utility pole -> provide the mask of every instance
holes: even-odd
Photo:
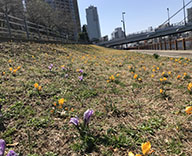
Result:
[[[185,7],[185,0],[183,0],[183,7],[184,19],[184,23],[186,26],[186,20]]]
[[[126,34],[125,23],[125,19],[124,18],[125,12],[122,12],[122,18],[121,22],[123,23],[124,35],[125,39],[126,38]]]
[[[169,8],[167,8],[168,18],[168,25],[170,25],[170,19]]]

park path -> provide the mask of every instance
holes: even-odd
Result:
[[[130,50],[128,51],[135,52],[145,54],[154,55],[152,54],[157,54],[161,56],[172,57],[185,57],[192,58],[192,50]]]

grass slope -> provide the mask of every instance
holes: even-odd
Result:
[[[19,143],[16,145],[9,145],[7,150],[12,149],[24,156],[28,155],[30,156],[43,155],[47,156],[66,155],[128,155],[128,152],[141,153],[141,144],[149,140],[154,150],[153,155],[187,156],[191,155],[192,147],[192,133],[191,129],[192,123],[191,117],[185,113],[185,107],[192,105],[192,96],[188,91],[187,86],[192,80],[192,60],[185,58],[176,59],[163,57],[145,55],[123,51],[108,49],[91,45],[57,45],[53,44],[19,43],[10,42],[0,44],[0,104],[3,105],[2,110],[4,118],[4,125],[6,129],[0,132],[0,138],[5,139],[7,144]],[[83,142],[74,126],[69,123],[70,118],[77,115],[81,119],[85,111],[90,108],[94,109],[94,114],[91,118],[90,125],[90,129],[92,136],[87,140]],[[39,90],[33,87],[36,82],[43,87]],[[64,104],[59,105],[57,100],[65,98]],[[83,82],[78,78],[83,75]],[[51,70],[47,67],[54,64]],[[82,69],[83,73],[78,71]]]

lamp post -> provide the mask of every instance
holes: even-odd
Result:
[[[122,18],[121,22],[123,23],[124,35],[125,39],[126,38],[126,34],[125,25],[125,19],[124,18],[125,12],[122,12]]]
[[[168,25],[170,25],[170,19],[169,8],[167,8],[168,18]]]
[[[183,0],[183,7],[184,19],[184,23],[186,26],[186,20],[185,7],[185,0]]]

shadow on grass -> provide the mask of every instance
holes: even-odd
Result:
[[[80,143],[76,143],[72,145],[73,150],[85,153],[99,152],[99,150],[98,146],[102,145],[106,147],[121,148],[126,148],[131,147],[130,140],[126,135],[120,134],[118,135],[116,131],[113,129],[109,129],[107,132],[107,134],[94,134],[90,132],[84,132],[80,134],[80,138],[81,142]]]

